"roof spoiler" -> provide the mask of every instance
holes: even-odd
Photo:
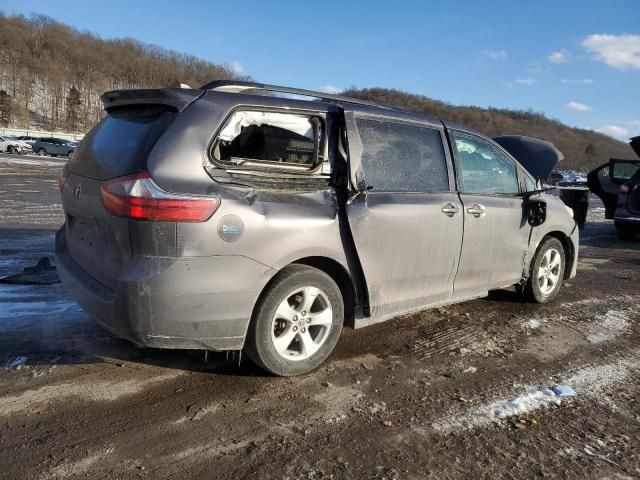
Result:
[[[117,90],[106,92],[100,97],[106,111],[119,107],[133,105],[160,105],[167,106],[176,110],[179,112],[183,110],[199,97],[204,94],[204,90],[179,88],[160,88],[158,89],[139,89]]]
[[[539,139],[517,135],[504,135],[492,138],[508,152],[537,180],[543,181],[548,179],[552,171],[559,161],[564,160],[564,156],[556,146],[550,142]]]

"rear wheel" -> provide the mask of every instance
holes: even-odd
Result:
[[[15,147],[13,146],[9,146],[7,151],[8,151],[9,154],[16,154],[18,153]]]
[[[278,273],[263,295],[252,319],[247,336],[246,347],[247,354],[258,365],[273,374],[284,376],[289,376],[307,373],[320,365],[330,354],[338,341],[342,328],[344,316],[343,299],[339,288],[330,276],[318,269],[303,265],[290,265]]]
[[[617,235],[621,240],[628,241],[634,240],[640,229],[636,229],[633,225],[629,225],[621,222],[616,222],[615,224]]]
[[[565,263],[565,253],[562,243],[557,239],[553,237],[546,237],[539,246],[534,257],[531,268],[530,275],[523,293],[528,299],[538,303],[546,303],[552,301],[557,295],[560,289],[564,277]]]

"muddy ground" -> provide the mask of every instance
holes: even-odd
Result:
[[[0,286],[0,478],[247,478],[302,479],[542,478],[623,479],[640,477],[640,244],[618,242],[611,221],[604,221],[602,207],[595,201],[582,237],[578,278],[567,283],[555,303],[543,306],[523,303],[513,291],[496,292],[488,298],[400,318],[358,331],[345,330],[333,356],[318,370],[303,377],[285,379],[266,376],[244,358],[198,352],[176,352],[141,349],[114,337],[96,325],[68,298],[60,284],[45,286]],[[56,182],[62,162],[54,159],[20,159],[0,155],[0,276],[14,272],[52,252],[52,233],[62,220]],[[569,385],[578,395],[562,398],[544,387]]]

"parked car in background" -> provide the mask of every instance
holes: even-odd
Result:
[[[324,93],[245,82],[218,81],[196,89],[131,90],[108,92],[102,96],[107,115],[85,138],[65,168],[59,184],[67,222],[56,234],[56,264],[62,282],[73,298],[98,321],[119,336],[149,347],[218,350],[245,350],[257,365],[277,375],[299,375],[317,367],[331,354],[344,325],[359,328],[412,312],[486,296],[490,290],[515,286],[530,301],[545,303],[555,299],[564,280],[576,276],[579,232],[568,207],[540,187],[563,155],[549,142],[520,136],[488,137],[460,125],[363,101]],[[307,100],[266,95],[264,91],[301,96]]]
[[[69,140],[61,139],[53,137],[40,137],[32,144],[33,152],[39,155],[64,156],[70,156],[75,151],[76,145],[75,143]]]
[[[31,145],[40,137],[28,136],[30,135],[27,135],[23,136],[19,136],[17,137],[18,139],[27,143],[30,145]]]
[[[588,174],[588,184],[591,191],[601,198],[605,206],[605,218],[614,219],[616,230],[619,237],[624,240],[631,240],[640,236],[640,160],[633,160],[611,159],[609,162],[595,169]],[[631,139],[630,145],[640,158],[640,136]]]
[[[31,145],[12,136],[2,135],[0,138],[0,151],[9,153],[14,154],[21,154],[30,153],[32,149]]]

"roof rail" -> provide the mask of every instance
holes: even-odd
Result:
[[[339,95],[329,94],[322,92],[295,88],[272,85],[253,82],[226,80],[216,80],[204,84],[200,89],[232,93],[239,93],[248,90],[260,90],[311,97],[326,101],[332,102],[365,105],[380,108],[391,109],[389,107],[372,102]]]

